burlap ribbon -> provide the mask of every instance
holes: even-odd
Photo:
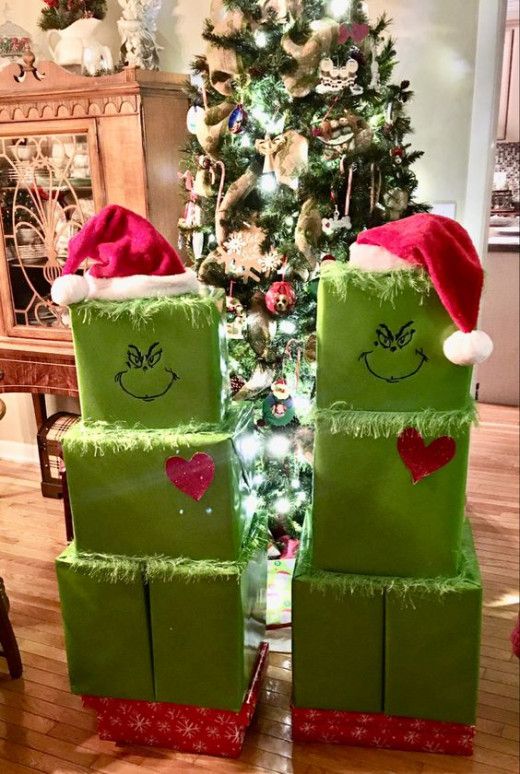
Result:
[[[308,140],[293,129],[273,138],[268,136],[255,142],[256,150],[265,157],[264,172],[274,172],[278,183],[287,185],[293,189],[297,189],[300,175],[306,171],[308,162]]]

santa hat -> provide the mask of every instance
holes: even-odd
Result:
[[[443,216],[428,214],[417,214],[360,233],[355,244],[350,247],[350,265],[365,271],[391,271],[419,267],[426,271],[444,307],[459,330],[455,332],[444,341],[443,350],[448,360],[459,365],[469,365],[483,362],[492,354],[493,342],[487,334],[476,329],[483,283],[483,270],[477,253],[466,230],[454,220]]]
[[[87,299],[120,300],[147,297],[168,296],[198,292],[199,285],[195,272],[185,268],[179,255],[151,223],[139,215],[118,205],[109,205],[88,221],[77,235],[70,240],[68,248],[68,257],[63,267],[62,276],[56,279],[51,288],[51,298],[57,305],[68,305]],[[82,276],[75,273],[87,258],[94,263]]]

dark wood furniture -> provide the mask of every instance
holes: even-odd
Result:
[[[6,659],[10,675],[12,679],[19,679],[22,675],[23,669],[19,650],[15,635],[9,617],[9,601],[5,589],[4,583],[2,578],[0,578],[0,655]]]

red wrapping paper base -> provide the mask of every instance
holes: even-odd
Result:
[[[456,755],[471,755],[473,751],[473,741],[476,726],[386,715],[382,713],[361,713],[342,711],[305,709],[292,707],[292,739],[298,742],[322,742],[374,748],[382,748],[406,751],[420,751]]]
[[[179,704],[87,696],[82,696],[84,706],[97,711],[98,733],[101,739],[122,743],[157,746],[174,749],[183,752],[230,757],[236,757],[240,755],[247,729],[251,722],[257,705],[261,681],[267,665],[268,643],[262,643],[249,689],[240,711],[236,712]]]

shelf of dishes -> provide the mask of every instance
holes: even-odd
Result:
[[[0,143],[0,184],[5,185],[50,187],[54,189],[64,187],[90,187],[91,181],[90,159],[86,135],[39,135],[22,138],[1,138]]]

